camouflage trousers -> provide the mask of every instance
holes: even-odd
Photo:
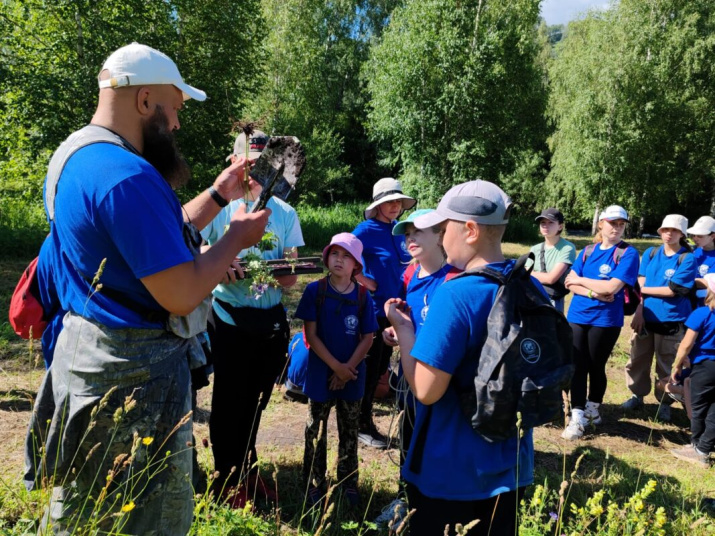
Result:
[[[357,488],[358,478],[358,447],[357,440],[361,401],[347,401],[338,399],[324,402],[309,401],[308,419],[305,430],[305,443],[303,467],[303,474],[306,481],[315,486],[322,487],[326,481],[327,463],[327,441],[328,419],[331,408],[335,405],[339,440],[337,471],[338,484]]]
[[[187,358],[191,340],[182,339],[163,330],[137,329],[114,330],[68,312],[58,339],[54,360],[41,385],[32,415],[26,442],[26,487],[52,486],[52,498],[41,524],[40,533],[70,534],[78,531],[150,535],[184,535],[190,529],[192,517],[192,434],[190,380]]]

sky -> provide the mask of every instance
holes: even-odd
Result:
[[[542,16],[548,25],[561,24],[565,24],[572,20],[579,18],[580,15],[592,8],[605,8],[609,4],[608,0],[543,0],[541,10]]]

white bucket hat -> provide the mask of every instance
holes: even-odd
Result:
[[[688,223],[688,219],[681,215],[675,214],[670,214],[665,217],[661,225],[658,229],[658,234],[661,234],[662,229],[669,228],[675,229],[681,231],[685,235],[687,232]]]
[[[110,78],[99,81],[99,89],[132,86],[159,85],[172,85],[182,91],[184,100],[193,99],[203,102],[206,98],[206,93],[185,83],[175,63],[165,54],[148,46],[134,42],[115,51],[107,58],[100,72],[108,70]]]
[[[715,232],[715,219],[709,216],[701,216],[696,222],[693,227],[687,228],[687,234],[702,236],[708,235]]]
[[[393,178],[381,178],[373,187],[373,202],[365,209],[364,213],[365,219],[371,219],[377,214],[376,207],[383,203],[396,200],[402,200],[402,211],[412,209],[416,204],[418,200],[403,194],[401,183]]]

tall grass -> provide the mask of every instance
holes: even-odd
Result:
[[[0,257],[21,257],[30,258],[37,255],[40,247],[49,229],[45,216],[44,210],[41,203],[30,203],[20,198],[4,197],[0,199]]]

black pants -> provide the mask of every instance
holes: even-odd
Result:
[[[695,364],[692,368],[690,388],[691,394],[692,417],[691,422],[692,442],[701,452],[710,453],[715,445],[715,360],[705,360]]]
[[[261,333],[246,326],[239,327],[227,324],[214,315],[214,325],[209,325],[209,334],[214,362],[214,384],[209,429],[216,469],[220,474],[214,485],[220,490],[223,486],[235,486],[242,480],[257,461],[255,444],[262,413],[269,401],[276,380],[287,363],[288,325],[283,312],[284,323],[275,332]],[[252,309],[258,317],[262,310]]]
[[[375,335],[372,345],[366,356],[366,379],[365,392],[362,401],[360,417],[360,428],[364,429],[369,426],[372,421],[372,409],[375,391],[380,378],[387,370],[392,352],[392,348],[384,343],[382,337],[382,331],[391,324],[385,317],[377,317],[379,328]]]
[[[515,534],[518,507],[518,503],[524,496],[525,488],[501,494],[489,499],[473,501],[459,501],[430,498],[424,495],[413,485],[408,482],[407,487],[408,501],[410,510],[417,509],[410,519],[410,536],[440,536],[444,534],[455,535],[455,523],[466,524],[476,519],[481,521],[466,534],[470,536],[511,536]],[[449,525],[449,532],[445,532],[445,525]]]
[[[589,325],[570,323],[573,331],[573,339],[575,370],[571,386],[571,404],[573,408],[584,409],[587,400],[601,404],[607,387],[606,364],[617,341],[621,330],[621,327],[600,327]]]

